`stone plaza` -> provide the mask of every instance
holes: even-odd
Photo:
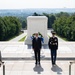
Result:
[[[59,43],[57,54],[57,59],[56,66],[52,66],[51,61],[51,56],[50,51],[48,47],[48,40],[47,36],[52,36],[51,34],[51,30],[53,29],[47,30],[47,18],[44,16],[40,17],[30,17],[26,18],[28,19],[27,25],[28,23],[28,30],[24,31],[24,33],[17,37],[7,42],[0,42],[0,52],[1,50],[0,62],[1,64],[1,59],[3,63],[4,61],[4,64],[2,65],[0,65],[0,75],[75,75],[75,46],[75,42],[71,42],[65,41],[58,37],[58,42],[59,40],[58,45]],[[46,45],[42,46],[41,53],[41,65],[35,66],[34,54],[34,50],[33,52],[31,44],[31,40],[30,38],[32,34],[37,33],[35,32],[39,32],[43,35],[45,43],[44,41],[44,44]],[[19,40],[25,36],[27,35],[27,37],[26,41],[22,42],[18,42],[18,40]],[[74,63],[72,63],[73,61]]]
[[[48,75],[46,74],[51,75],[69,75],[69,66],[71,61],[73,62],[75,59],[75,42],[67,42],[63,41],[59,38],[58,37],[59,41],[59,46],[57,56],[57,65],[53,67],[52,68],[51,62],[50,51],[47,47],[46,49],[42,48],[41,53],[41,66],[37,66],[36,68],[34,58],[34,53],[31,47],[32,46],[25,45],[24,42],[0,42],[0,50],[2,55],[2,59],[5,65],[5,75]],[[72,64],[72,75],[75,75],[75,64]],[[3,75],[3,68],[1,65],[0,70],[0,75]]]

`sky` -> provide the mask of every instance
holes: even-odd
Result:
[[[75,8],[75,0],[0,0],[0,9],[20,9],[33,8]]]

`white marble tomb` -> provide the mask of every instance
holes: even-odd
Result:
[[[45,16],[30,16],[28,17],[27,18],[27,37],[25,41],[25,44],[32,44],[32,41],[30,37],[34,34],[34,33],[39,32],[43,35],[44,39],[44,44],[48,44],[47,30],[47,26],[48,18]]]

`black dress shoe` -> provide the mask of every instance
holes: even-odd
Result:
[[[40,66],[40,61],[39,64]]]
[[[56,64],[54,63],[51,65],[56,66]]]
[[[34,64],[37,65],[37,62]]]

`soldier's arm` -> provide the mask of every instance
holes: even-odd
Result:
[[[58,48],[58,37],[57,39],[57,50]]]
[[[51,46],[51,39],[50,37],[48,42],[49,50]]]

